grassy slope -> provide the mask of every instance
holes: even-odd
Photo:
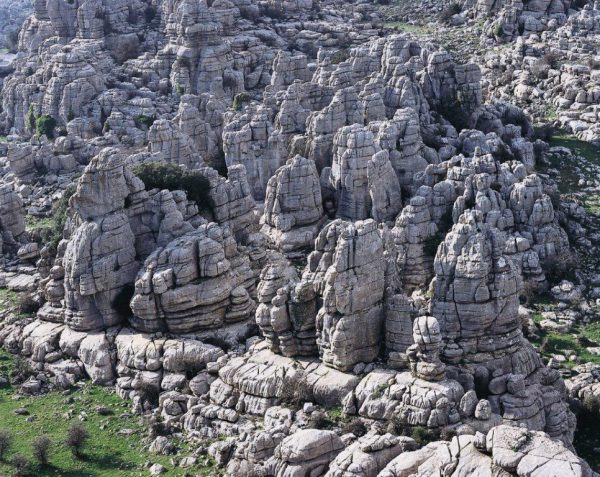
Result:
[[[15,453],[21,453],[32,459],[31,444],[38,435],[47,434],[53,443],[48,467],[32,466],[32,475],[40,476],[91,477],[148,476],[149,472],[143,466],[144,462],[160,463],[170,470],[165,476],[203,475],[218,475],[211,465],[187,469],[173,468],[170,462],[171,457],[150,455],[147,450],[148,444],[141,441],[146,434],[139,418],[128,413],[129,404],[107,389],[87,384],[80,388],[67,393],[55,392],[43,396],[15,399],[15,389],[10,386],[0,388],[0,428],[11,433],[13,442],[5,461],[0,463],[0,476],[11,475],[12,469],[8,463]],[[85,451],[85,460],[74,459],[64,443],[68,428],[79,422],[81,412],[88,416],[82,423],[91,435]],[[13,357],[0,349],[0,369],[5,373],[12,368]],[[14,410],[21,407],[26,408],[31,416],[36,416],[32,422],[26,422],[27,416],[16,415]],[[109,408],[113,413],[108,416],[100,416],[95,409],[100,405]],[[190,455],[190,450],[184,443],[175,441],[182,447],[183,455]],[[133,432],[130,436],[119,432],[128,428]]]

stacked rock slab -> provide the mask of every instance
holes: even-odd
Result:
[[[341,439],[334,431],[314,429],[306,429],[293,434],[284,439],[277,449],[274,458],[276,463],[274,475],[282,477],[296,475],[324,475],[332,459],[345,447]]]
[[[266,266],[262,269],[257,290],[259,305],[256,311],[256,321],[271,350],[289,357],[296,356],[315,356],[317,352],[315,324],[317,311],[316,295],[310,283],[306,281],[300,282],[295,269],[282,255],[275,253],[270,257]]]
[[[261,231],[265,234],[277,249],[285,253],[311,246],[317,234],[325,219],[323,211],[320,182],[314,162],[300,156],[296,156],[275,172],[268,182],[265,203],[265,209],[261,222],[264,224]]]
[[[372,133],[358,125],[341,128],[334,138],[334,156],[331,170],[330,183],[335,192],[337,207],[337,217],[349,220],[365,220],[371,215],[371,198],[369,189],[368,172],[369,162],[377,150]]]
[[[500,232],[482,223],[476,212],[466,211],[440,245],[434,264],[436,274],[431,312],[440,322],[444,339],[456,344],[457,358],[470,363],[486,361],[502,354],[509,355],[522,347],[522,336],[518,314],[520,278],[512,261],[502,255],[504,245]],[[530,372],[535,369],[538,359],[531,363]]]
[[[240,164],[229,166],[227,179],[219,175],[216,170],[209,168],[203,168],[202,173],[208,179],[210,186],[209,194],[211,202],[211,210],[215,220],[219,225],[229,227],[238,241],[246,238],[258,230],[257,218],[255,212],[255,204],[248,181],[245,167]]]
[[[0,252],[8,253],[12,248],[13,253],[18,246],[18,241],[23,238],[25,230],[25,222],[24,217],[25,213],[22,200],[20,196],[14,189],[12,184],[0,185]]]
[[[452,469],[452,475],[500,475],[508,477],[529,475],[534,476],[564,476],[591,477],[596,474],[590,469],[589,465],[558,441],[553,440],[543,433],[510,426],[502,425],[491,430],[486,437],[482,434],[455,436],[451,442],[441,441],[429,444],[421,449],[401,454],[387,465],[378,477],[405,477],[409,476],[422,477],[439,474],[444,469]]]
[[[440,351],[442,339],[439,324],[434,317],[421,316],[413,321],[413,336],[414,344],[410,346],[407,352],[410,363],[411,372],[415,377],[429,381],[439,381],[445,379],[445,366],[440,359]]]
[[[410,298],[403,294],[400,293],[385,297],[385,349],[387,357],[387,363],[389,367],[400,369],[408,365],[406,353],[408,349],[413,343],[413,320],[416,315],[416,310],[414,305]]]
[[[287,160],[287,152],[280,135],[274,133],[273,126],[268,112],[265,107],[258,107],[250,106],[245,113],[237,116],[225,125],[223,133],[223,148],[227,167],[236,164],[244,164],[248,175],[248,181],[251,185],[253,197],[257,200],[264,200],[268,182],[275,172]]]
[[[331,463],[325,477],[376,477],[390,461],[404,452],[408,452],[416,449],[417,445],[413,439],[404,436],[400,437],[388,433],[384,434],[378,434],[374,432],[370,432],[345,448]]]
[[[248,258],[240,255],[230,230],[221,228],[215,224],[206,224],[174,240],[164,247],[156,250],[148,257],[136,280],[135,291],[131,304],[134,315],[131,322],[134,327],[144,332],[162,331],[182,334],[223,325],[247,319],[254,312],[254,303],[247,292],[254,287],[254,276],[250,268]]]
[[[571,442],[574,420],[564,401],[566,390],[557,372],[543,366],[539,357],[529,342],[524,339],[518,314],[520,281],[519,273],[512,261],[504,254],[504,236],[499,230],[483,223],[481,211],[466,210],[440,246],[434,264],[436,276],[432,283],[433,293],[431,312],[439,321],[444,341],[443,360],[472,372],[476,389],[488,389],[492,412],[502,415],[505,420],[525,423],[529,429],[543,430],[552,436]]]
[[[217,361],[223,354],[222,349],[191,339],[168,339],[147,334],[137,333],[130,329],[123,329],[115,339],[115,343],[119,364],[117,368],[118,375],[117,382],[117,391],[122,398],[138,400],[142,410],[148,397],[143,394],[149,389],[153,389],[157,392],[179,390],[188,385],[197,391],[196,383],[208,363]],[[139,404],[134,401],[134,408]]]
[[[357,385],[358,380],[354,375],[342,373],[322,364],[313,359],[283,357],[268,350],[264,342],[253,347],[246,355],[232,358],[218,369],[218,377],[210,384],[209,401],[198,402],[181,418],[185,428],[188,432],[193,430],[212,437],[221,430],[226,429],[233,434],[241,433],[247,420],[246,416],[264,416],[275,406],[281,405],[283,401],[303,396],[306,400],[330,407],[339,406],[344,396]]]
[[[347,370],[359,362],[371,362],[378,356],[383,322],[383,296],[385,276],[385,266],[383,256],[383,243],[373,220],[360,221],[353,223],[345,222],[338,219],[324,227],[315,242],[315,249],[308,258],[308,265],[303,275],[303,280],[312,282],[316,294],[323,299],[323,303],[317,314],[317,341],[322,362],[342,370]],[[356,334],[356,329],[362,329],[362,334]]]
[[[143,183],[125,169],[123,156],[114,150],[106,149],[94,158],[86,168],[71,202],[74,209],[81,219],[81,223],[73,233],[67,245],[63,261],[65,273],[65,319],[67,324],[75,330],[83,331],[103,329],[121,323],[122,317],[113,305],[125,286],[132,283],[139,268],[139,263],[136,258],[135,237],[125,210],[125,200],[132,192],[143,190]]]

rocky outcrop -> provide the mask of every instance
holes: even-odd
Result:
[[[453,438],[451,442],[437,442],[430,444],[419,450],[402,454],[392,461],[378,476],[383,477],[398,477],[410,475],[423,476],[451,468],[455,474],[475,472],[491,475],[496,472],[509,476],[540,475],[557,476],[588,477],[594,474],[585,462],[559,442],[550,439],[543,433],[504,425],[494,428],[486,437],[481,434],[473,436],[461,436]]]
[[[144,332],[162,331],[182,334],[220,326],[249,318],[254,310],[254,303],[247,292],[254,287],[254,277],[249,265],[249,260],[238,252],[236,243],[228,229],[223,230],[215,224],[207,224],[185,234],[153,252],[147,259],[135,282],[135,293],[131,301],[133,316],[130,323],[137,329]]]
[[[303,275],[303,280],[311,281],[317,295],[323,299],[323,304],[317,315],[317,342],[322,361],[341,370],[347,370],[359,362],[371,362],[378,356],[383,323],[383,300],[384,281],[383,244],[373,219],[362,222],[348,223],[338,220],[326,226],[321,232],[315,243],[316,250],[309,255],[308,266]],[[364,330],[360,335],[354,333],[356,329]]]
[[[292,475],[323,474],[335,456],[344,448],[344,444],[338,435],[331,431],[314,429],[306,429],[293,434],[284,439],[278,447],[274,457],[276,464],[275,472],[277,476]]]
[[[317,234],[325,219],[323,211],[320,182],[314,162],[300,156],[296,156],[285,165],[278,169],[268,182],[265,202],[265,209],[261,222],[263,223],[262,232],[267,235],[277,249],[285,253],[311,246]]]
[[[13,184],[7,184],[0,187],[0,252],[7,253],[11,251],[15,252],[17,250],[19,241],[24,238],[25,226],[23,201],[20,196],[14,189]]]
[[[275,172],[287,160],[287,152],[279,134],[274,134],[273,127],[268,113],[263,106],[257,109],[253,108],[246,113],[238,116],[225,125],[223,133],[223,146],[226,165],[243,164],[246,169],[253,196],[256,200],[264,200],[268,182]]]
[[[316,295],[311,283],[306,281],[299,282],[296,271],[286,259],[275,253],[269,260],[268,264],[262,269],[257,290],[259,305],[256,311],[256,321],[271,350],[289,357],[296,356],[313,356],[317,354],[316,335],[316,324],[317,304]]]
[[[325,477],[350,477],[354,476],[369,477],[376,477],[388,463],[400,454],[414,450],[418,446],[411,438],[394,436],[388,433],[382,435],[374,433],[369,433],[344,449],[331,463]]]
[[[65,273],[65,321],[72,329],[83,331],[104,329],[121,323],[123,317],[114,305],[127,285],[132,283],[140,265],[136,257],[136,239],[125,210],[125,200],[130,194],[143,191],[143,184],[125,168],[123,156],[114,150],[106,149],[89,164],[72,199],[72,206],[82,222],[74,231],[66,247],[63,262]]]
[[[337,216],[347,220],[363,220],[369,218],[372,209],[368,177],[368,163],[377,151],[372,133],[357,125],[345,127],[339,130],[334,139],[334,155],[330,178],[330,185],[335,191],[335,196],[337,207]]]

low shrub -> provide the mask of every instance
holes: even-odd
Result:
[[[83,451],[86,445],[89,438],[89,433],[83,426],[79,424],[75,424],[69,429],[65,443],[72,453],[74,457],[79,458],[83,458]]]
[[[32,454],[36,461],[41,465],[47,465],[49,461],[49,456],[51,445],[51,441],[49,437],[45,435],[43,435],[36,438],[33,443]]]
[[[12,436],[9,432],[4,430],[0,430],[0,461],[3,461],[6,454],[11,445],[12,440]]]
[[[157,11],[155,7],[151,5],[149,5],[145,8],[144,13],[144,15],[146,23],[151,23],[154,18],[156,17]]]
[[[303,405],[303,403],[311,400],[312,394],[312,389],[303,373],[297,373],[290,377],[286,376],[281,391],[281,398],[282,403],[293,408],[298,408]]]
[[[415,426],[411,432],[410,437],[414,439],[420,447],[422,447],[430,443],[435,441],[439,439],[439,434],[431,430],[421,426]]]
[[[63,232],[67,219],[67,213],[70,199],[77,189],[73,184],[65,190],[60,200],[54,204],[52,216],[33,226],[35,230],[31,231],[32,239],[40,242],[45,245],[50,245],[56,250],[60,241],[63,237]]]
[[[149,129],[155,121],[157,119],[153,116],[142,115],[138,115],[134,120],[136,124],[139,127],[144,127]]]
[[[159,402],[159,390],[156,386],[149,382],[143,381],[140,385],[138,389],[139,394],[141,399],[146,402],[150,404],[154,407],[158,406]]]
[[[358,437],[364,436],[368,431],[368,430],[364,422],[359,418],[354,418],[343,427],[343,434],[351,433]]]
[[[347,51],[349,50],[342,49],[337,51],[332,55],[331,60],[332,64],[339,64],[349,59],[351,54]]]
[[[444,8],[440,14],[440,20],[445,23],[449,22],[452,17],[453,16],[462,12],[462,6],[457,2],[453,2]]]
[[[19,453],[14,455],[11,462],[13,469],[12,477],[24,477],[29,475],[30,468],[30,464],[27,458]]]
[[[18,313],[26,315],[34,315],[39,309],[41,305],[31,294],[27,293],[19,293],[17,300],[17,309]]]
[[[11,380],[13,384],[20,384],[26,381],[27,379],[35,374],[35,372],[27,360],[17,356],[14,360],[14,365],[13,369],[11,373],[12,380]]]
[[[243,92],[238,94],[234,97],[234,98],[232,106],[236,111],[241,111],[242,108],[244,104],[250,102],[250,97],[247,93]]]
[[[36,135],[39,136],[45,135],[49,139],[54,139],[54,129],[56,126],[56,120],[52,116],[46,115],[41,115],[36,118],[35,123],[35,127]]]

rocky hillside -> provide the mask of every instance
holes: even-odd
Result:
[[[15,52],[17,48],[18,36],[21,25],[32,12],[32,2],[29,0],[2,0],[0,3],[0,49],[5,49]]]
[[[40,0],[20,29],[17,56],[0,73],[0,345],[22,363],[3,378],[18,395],[36,396],[78,387],[84,380],[112,389],[144,420],[148,450],[159,455],[178,453],[170,468],[150,461],[139,471],[156,475],[189,467],[205,475],[256,476],[398,477],[440,475],[595,476],[600,440],[584,426],[600,422],[600,280],[598,273],[600,198],[595,61],[600,5],[569,0],[433,2],[356,2],[333,0],[174,0],[169,2],[106,0]],[[218,468],[202,468],[197,457],[204,452]]]

